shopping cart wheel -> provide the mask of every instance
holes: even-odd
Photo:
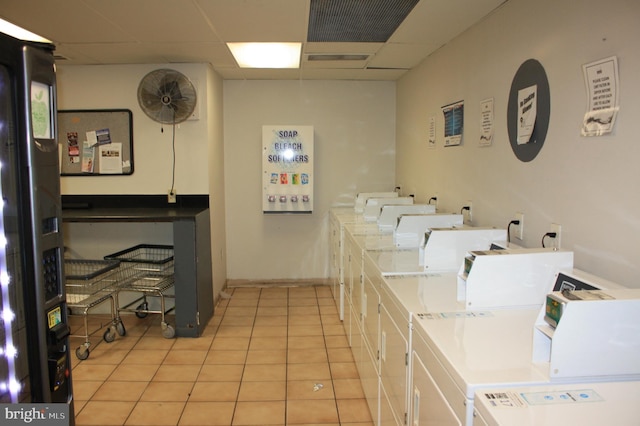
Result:
[[[126,335],[126,331],[123,323],[120,319],[120,321],[116,323],[116,329],[117,333],[121,336],[125,336]]]
[[[164,323],[162,325],[162,336],[167,339],[173,338],[175,335],[175,330],[170,324]]]
[[[76,350],[76,357],[81,360],[86,360],[89,356],[90,352],[88,347],[86,346],[79,346]]]
[[[143,312],[148,310],[148,303],[146,302],[141,303],[136,309],[135,315],[139,318],[145,318],[148,314],[148,312]]]
[[[112,328],[114,327],[110,327],[104,332],[103,337],[104,341],[108,343],[110,343],[114,341],[115,339],[115,330]]]

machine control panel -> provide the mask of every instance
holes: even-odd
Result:
[[[58,297],[61,293],[61,289],[59,280],[58,261],[58,251],[55,247],[44,252],[42,261],[43,263],[43,267],[45,296],[46,300],[50,300]]]

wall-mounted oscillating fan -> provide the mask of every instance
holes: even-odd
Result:
[[[155,121],[165,124],[178,124],[188,119],[194,111],[196,105],[197,99],[195,88],[189,79],[183,74],[177,71],[170,69],[158,69],[149,73],[142,78],[138,88],[138,102],[145,114]]]

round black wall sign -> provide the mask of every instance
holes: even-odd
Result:
[[[520,66],[513,79],[509,96],[507,114],[507,121],[508,133],[511,146],[514,153],[518,159],[524,162],[528,162],[534,159],[541,150],[545,140],[549,124],[550,108],[550,99],[549,86],[546,74],[543,67],[537,60],[529,59]],[[518,130],[520,115],[519,116],[518,94],[520,90],[536,85],[536,117],[535,124],[528,143],[518,144]]]

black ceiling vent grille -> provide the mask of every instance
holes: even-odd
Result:
[[[410,12],[419,0],[311,0],[308,35],[307,42],[386,42]]]

